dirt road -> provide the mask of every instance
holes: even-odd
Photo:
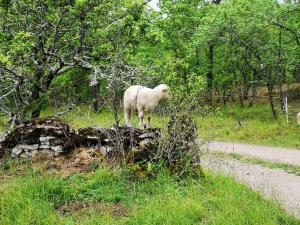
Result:
[[[252,145],[246,144],[240,144],[228,142],[211,142],[205,146],[204,147],[208,149],[211,152],[235,153],[237,153],[243,155],[262,159],[267,161],[285,163],[292,165],[300,166],[300,150],[293,149],[279,148],[263,146]]]

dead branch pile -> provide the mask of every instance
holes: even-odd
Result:
[[[114,127],[110,129],[100,128],[94,128],[90,127],[77,130],[70,128],[68,124],[62,122],[56,119],[48,118],[44,119],[39,119],[28,122],[18,127],[4,137],[2,141],[0,139],[0,159],[4,154],[10,154],[14,157],[31,157],[42,151],[46,151],[51,153],[56,156],[63,155],[78,147],[92,147],[97,149],[104,155],[108,156],[119,155],[131,152],[130,157],[133,157],[135,161],[141,157],[150,157],[149,152],[156,151],[158,148],[158,140],[161,135],[160,129],[156,128],[148,129],[144,131],[139,129],[130,128],[125,126],[119,127]]]

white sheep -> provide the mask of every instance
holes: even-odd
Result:
[[[167,99],[169,96],[168,92],[169,88],[166,84],[161,84],[156,87],[152,89],[138,85],[131,86],[125,91],[124,96],[124,116],[127,126],[131,126],[130,121],[131,112],[138,112],[139,122],[140,128],[144,130],[144,122],[143,120],[144,116],[144,112],[148,112],[148,122],[145,127],[150,127],[150,122],[154,109],[158,104],[160,100]]]
[[[300,127],[300,111],[297,115],[297,121]]]

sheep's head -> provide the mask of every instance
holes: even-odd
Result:
[[[158,85],[156,88],[155,86],[155,90],[157,90],[160,98],[161,100],[168,99],[169,97],[169,87],[165,84],[162,84]]]

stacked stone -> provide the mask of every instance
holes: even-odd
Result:
[[[47,136],[43,135],[39,137],[39,141],[38,143],[28,144],[18,144],[13,148],[11,152],[13,157],[31,157],[35,155],[40,151],[48,151],[52,152],[55,156],[57,156],[63,153],[63,145],[62,141],[57,138],[59,137],[51,136]]]
[[[35,120],[24,124],[18,127],[13,131],[6,136],[1,142],[0,148],[4,151],[10,151],[13,157],[31,157],[35,155],[41,151],[48,151],[52,153],[57,156],[67,151],[71,148],[75,147],[75,141],[79,139],[77,132],[69,127],[68,125],[60,121],[53,119],[41,119],[39,120]]]
[[[63,146],[57,141],[56,137],[52,136],[42,136],[38,139],[40,140],[40,144],[39,149],[50,150],[50,149],[55,152],[55,155],[59,155],[59,154],[63,153]]]
[[[77,147],[97,148],[104,156],[112,156],[124,153],[122,152],[134,152],[134,155],[155,150],[158,146],[157,140],[160,136],[160,130],[156,128],[148,129],[145,131],[124,126],[114,127],[110,129],[100,128],[92,128],[92,127],[75,130],[71,129],[67,124],[55,119],[48,118],[46,119],[33,120],[18,127],[4,137],[0,143],[0,159],[5,153],[17,158],[22,157],[30,158],[42,151],[46,151],[58,156],[64,154]]]
[[[15,157],[31,157],[38,153],[39,144],[30,145],[22,144],[17,144],[12,150],[12,156]]]

